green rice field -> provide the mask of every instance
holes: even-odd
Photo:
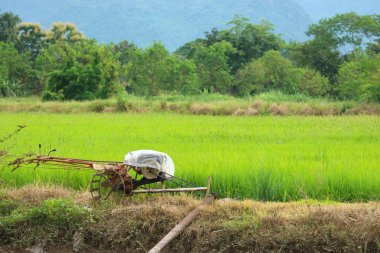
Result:
[[[346,201],[357,201],[380,200],[380,117],[374,116],[305,117],[299,116],[280,117],[270,116],[247,117],[241,116],[200,116],[165,113],[128,114],[124,113],[95,114],[0,113],[0,137],[12,131],[20,124],[28,126],[16,136],[0,145],[0,149],[4,146],[14,154],[38,152],[38,143],[42,144],[43,153],[47,153],[50,147],[58,149],[54,155],[87,159],[106,160],[123,160],[125,154],[136,149],[153,149],[167,153],[173,158],[176,168],[175,175],[202,185],[206,184],[207,176],[212,176],[213,182],[212,186],[222,197],[247,198],[275,201],[288,201],[302,199],[312,199]],[[77,189],[86,189],[92,174],[85,172],[57,171],[27,168],[21,168],[11,173],[9,168],[3,166],[0,172],[1,183],[13,186],[20,186],[31,183],[53,183]]]

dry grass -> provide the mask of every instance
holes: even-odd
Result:
[[[128,99],[122,100],[111,99],[80,102],[75,101],[59,102],[42,102],[36,99],[21,99],[17,100],[7,99],[0,99],[0,111],[5,112],[36,112],[59,113],[83,113],[87,112],[104,113],[127,112],[139,113],[160,112],[169,112],[200,115],[244,115],[248,116],[257,115],[302,115],[306,116],[311,115],[325,116],[332,115],[380,115],[380,104],[362,104],[350,101],[346,102],[336,101],[313,100],[305,101],[279,101],[263,100],[259,98],[246,99],[246,100],[234,98],[221,98],[218,100],[203,100],[199,98],[194,100],[185,97],[177,101],[166,101],[167,98],[156,98],[151,100],[143,98],[133,97],[129,97]]]
[[[241,201],[224,199],[216,201],[213,205],[203,209],[198,219],[192,223],[180,237],[173,242],[168,252],[380,252],[380,202],[350,204],[332,203],[320,203],[312,201],[285,203],[266,203],[247,200]],[[185,195],[175,196],[152,196],[125,198],[115,197],[109,201],[99,205],[92,204],[88,194],[69,191],[58,187],[42,187],[27,186],[20,189],[2,189],[1,196],[12,200],[26,202],[35,205],[47,198],[68,198],[72,200],[77,200],[78,205],[92,205],[93,220],[82,228],[84,237],[89,249],[111,250],[115,252],[146,252],[186,215],[191,210],[201,201]],[[26,229],[34,230],[25,223]]]
[[[73,201],[78,204],[88,204],[91,200],[91,196],[89,192],[75,192],[71,190],[58,186],[50,185],[44,185],[26,185],[20,188],[0,188],[0,200],[4,198],[15,202],[34,205],[38,204],[45,200],[49,199],[53,199],[62,198],[69,199]]]

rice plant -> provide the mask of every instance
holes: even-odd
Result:
[[[380,200],[380,118],[376,116],[305,117],[297,116],[285,117],[263,116],[253,117],[207,116],[182,115],[169,113],[125,114],[62,114],[32,113],[22,114],[0,113],[0,132],[10,132],[16,125],[28,125],[13,141],[11,152],[17,154],[38,151],[38,144],[42,144],[42,152],[46,153],[52,148],[56,148],[58,156],[103,160],[122,160],[127,152],[139,149],[152,149],[165,152],[173,158],[176,168],[176,175],[192,181],[200,185],[204,185],[209,174],[213,177],[213,190],[218,192],[222,197],[245,198],[276,201],[288,201],[302,199],[316,199],[346,201]],[[30,168],[20,169],[11,173],[9,168],[2,168],[0,172],[0,180],[7,185],[19,186],[31,183],[52,183],[79,189],[86,189],[92,173],[60,171],[34,170]]]

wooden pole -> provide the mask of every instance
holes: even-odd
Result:
[[[211,182],[211,178],[209,175],[207,183],[206,197],[210,195]]]
[[[187,192],[202,191],[206,191],[207,189],[207,187],[197,187],[193,188],[175,188],[169,189],[171,188],[165,189],[153,189],[139,190],[135,190],[132,192],[133,194],[148,193],[158,193],[175,192]]]
[[[212,193],[212,194],[208,196],[193,210],[182,220],[159,242],[148,252],[151,253],[159,253],[186,228],[196,217],[204,206],[211,204],[214,200],[216,196],[217,195]]]
[[[164,190],[165,190],[165,181],[161,181],[161,189]],[[164,193],[160,194],[163,195],[163,194]]]

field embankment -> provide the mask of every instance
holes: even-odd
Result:
[[[55,102],[43,102],[36,98],[0,99],[0,112],[35,112],[58,113],[84,113],[88,112],[107,113],[124,112],[139,113],[162,112],[168,112],[197,115],[232,115],[239,116],[272,115],[280,116],[293,115],[310,116],[355,115],[380,115],[380,104],[369,104],[350,101],[337,101],[306,97],[302,95],[284,95],[280,93],[264,93],[259,96],[250,98],[236,98],[231,96],[221,95],[177,96],[167,96],[152,98],[144,98],[132,96],[127,96],[116,99],[100,100],[77,102],[79,101]]]
[[[146,252],[181,220],[200,200],[185,196],[155,196],[120,198],[115,196],[110,200],[99,205],[92,202],[88,193],[71,191],[63,188],[35,186],[28,186],[20,188],[0,188],[0,251],[31,248],[36,245],[47,248],[54,252],[61,248],[70,252],[74,243],[76,249],[80,252]],[[170,252],[348,252],[380,252],[380,204],[376,202],[351,204],[307,202],[276,203],[220,199],[210,206],[203,209],[200,215],[170,247]]]

